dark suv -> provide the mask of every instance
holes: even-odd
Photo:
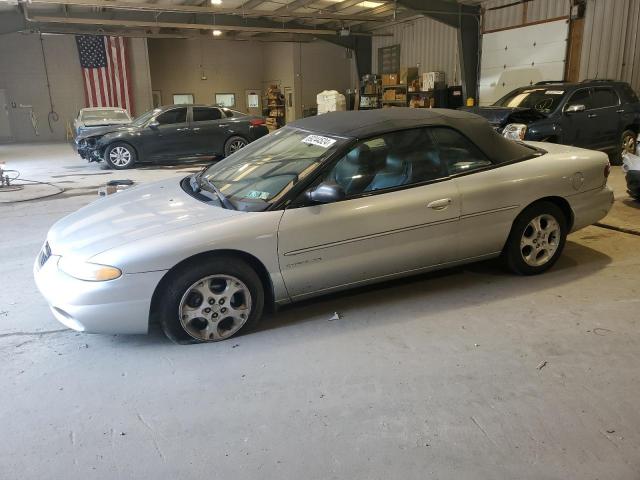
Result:
[[[628,83],[609,80],[587,80],[579,83],[555,82],[540,82],[531,86],[518,88],[499,100],[493,106],[477,107],[468,109],[484,117],[501,133],[507,138],[536,141],[545,141],[605,151],[609,154],[613,164],[620,164],[622,151],[634,152],[637,137],[640,132],[640,100]]]

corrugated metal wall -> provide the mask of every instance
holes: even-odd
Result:
[[[619,79],[629,82],[636,91],[640,91],[640,30],[640,0],[588,0],[585,17],[580,74],[581,78],[604,78]]]
[[[619,79],[629,82],[636,91],[640,91],[640,0],[587,0],[580,69],[580,78],[606,78]],[[489,0],[481,3],[485,11],[483,27],[484,31],[517,26],[523,24],[524,4],[515,5],[497,10],[487,10],[494,7],[513,3],[514,0]],[[527,3],[525,23],[550,19],[570,15],[570,0],[534,0]]]
[[[482,7],[485,9],[484,22],[483,27],[485,31],[518,26],[527,23],[550,19],[569,15],[570,11],[570,0],[534,0],[527,3],[526,8],[526,16],[524,3],[494,10],[488,10],[492,8],[514,3],[514,0],[490,0],[482,3]]]
[[[445,71],[449,84],[459,84],[460,78],[458,49],[457,30],[442,23],[425,17],[421,17],[414,20],[395,24],[378,29],[374,33],[393,33],[391,37],[373,37],[372,46],[372,66],[373,72],[378,72],[378,48],[397,44],[401,44],[401,67],[410,67],[419,66],[420,72],[435,71]]]

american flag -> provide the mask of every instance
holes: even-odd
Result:
[[[131,88],[129,66],[127,58],[128,50],[128,44],[127,39],[120,37],[83,35],[77,35],[76,40],[84,82],[85,104],[89,107],[101,107],[108,106],[125,108],[133,115],[132,107],[133,103]]]

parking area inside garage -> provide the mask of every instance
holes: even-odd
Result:
[[[634,43],[640,23],[640,1],[329,1],[95,2],[40,0],[0,6],[0,479],[304,479],[637,479],[640,474],[640,333],[638,329],[640,242],[640,51]]]

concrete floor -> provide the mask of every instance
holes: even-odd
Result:
[[[95,188],[109,178],[147,179],[183,175],[185,170],[152,169],[104,174],[98,165],[86,165],[63,144],[25,147],[0,146],[0,160],[9,168],[18,168],[26,178],[52,180],[69,190],[47,200],[0,205],[0,257],[2,261],[0,300],[0,479],[316,479],[638,479],[640,475],[640,298],[639,293],[640,237],[593,226],[570,236],[563,258],[551,272],[534,278],[513,277],[491,261],[294,305],[265,320],[258,331],[223,343],[183,347],[170,344],[158,331],[146,336],[85,336],[65,329],[52,318],[31,277],[31,265],[52,222],[94,199]],[[640,227],[640,209],[625,196],[621,172],[615,167],[611,183],[618,191],[614,220]],[[328,321],[336,310],[344,316],[339,321]]]

